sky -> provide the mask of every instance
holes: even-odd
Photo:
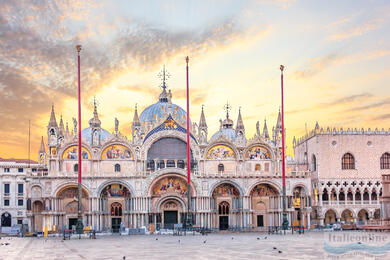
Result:
[[[111,1],[38,0],[34,1],[0,1],[0,158],[28,158],[28,122],[31,121],[31,158],[36,159],[41,137],[47,142],[47,127],[53,103],[58,123],[61,116],[72,127],[72,117],[77,117],[77,55],[75,46],[81,43],[82,126],[87,127],[93,111],[92,100],[96,96],[102,127],[110,132],[114,130],[114,118],[118,117],[120,133],[130,136],[135,104],[139,112],[156,101],[161,90],[158,75],[164,64],[171,75],[167,83],[173,95],[172,101],[185,109],[185,56],[190,56],[190,119],[198,123],[203,104],[208,125],[209,137],[219,129],[219,119],[225,119],[224,105],[227,101],[233,106],[229,116],[236,122],[239,107],[243,116],[247,139],[256,133],[256,122],[260,121],[261,131],[265,118],[270,132],[275,123],[280,103],[280,64],[284,65],[286,143],[289,155],[293,155],[292,140],[294,136],[299,137],[314,128],[316,121],[324,128],[390,128],[390,1],[365,1],[261,0],[245,1],[225,0]]]

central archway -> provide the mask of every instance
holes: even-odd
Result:
[[[113,233],[118,233],[123,222],[124,226],[128,220],[128,215],[131,208],[131,202],[130,204],[131,194],[129,188],[124,185],[120,183],[109,183],[101,190],[99,207],[100,211],[104,212],[103,221],[102,225],[106,228],[110,228]]]
[[[213,191],[212,195],[215,212],[215,218],[216,218],[214,222],[220,230],[224,230],[228,229],[232,227],[240,226],[240,222],[239,213],[242,209],[242,200],[240,196],[240,192],[238,188],[233,184],[229,182],[223,182],[216,186]]]
[[[252,212],[252,222],[257,229],[261,230],[265,229],[270,226],[277,226],[279,217],[278,216],[278,212],[280,199],[280,195],[277,189],[273,186],[269,184],[265,183],[261,183],[253,187],[250,193],[250,200],[251,198],[250,208]]]

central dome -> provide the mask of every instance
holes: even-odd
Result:
[[[184,120],[186,120],[186,111],[184,110],[179,106],[175,104],[166,102],[164,102],[160,101],[144,109],[139,118],[141,124],[145,122],[152,122],[156,120],[161,120],[165,113],[166,114],[170,114],[175,117],[173,118],[178,118]]]

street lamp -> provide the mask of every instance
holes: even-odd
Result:
[[[285,162],[285,133],[284,128],[285,130],[284,123],[284,103],[283,82],[283,76],[284,66],[280,64],[281,76],[281,108],[282,138],[282,175],[283,203],[283,220],[282,225],[284,232],[285,232],[288,227],[289,221],[288,223],[286,208],[287,208],[286,201],[286,189]]]
[[[83,233],[82,212],[82,188],[81,184],[82,164],[82,159],[81,152],[82,148],[81,143],[81,100],[80,79],[80,58],[81,44],[76,46],[78,58],[78,121],[79,125],[78,130],[78,214],[76,226],[76,231],[79,235]]]

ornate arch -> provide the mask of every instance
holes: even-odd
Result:
[[[270,159],[268,160],[275,160],[276,156],[274,151],[270,145],[265,143],[259,142],[254,142],[248,145],[247,145],[243,152],[243,159],[246,160],[246,155],[249,151],[251,149],[255,147],[262,147],[266,149],[270,154]]]
[[[249,187],[245,193],[245,196],[250,196],[250,195],[252,191],[257,185],[261,184],[265,184],[269,185],[275,189],[279,194],[280,196],[282,193],[282,187],[278,183],[267,180],[260,180],[258,181],[257,181]]]
[[[186,205],[184,201],[180,196],[174,195],[172,193],[172,195],[160,198],[161,199],[157,202],[156,207],[157,212],[161,212],[161,205],[165,202],[169,200],[176,200],[181,204],[183,212],[186,212],[187,210],[187,209]]]
[[[238,161],[241,157],[241,156],[238,150],[233,143],[229,140],[227,139],[223,139],[225,140],[216,140],[216,141],[211,143],[205,148],[203,153],[202,156],[204,160],[207,160],[207,155],[210,150],[215,147],[219,145],[223,146],[227,146],[229,148],[233,151],[235,155],[235,159],[232,160]]]
[[[133,148],[126,142],[120,140],[114,139],[112,140],[110,140],[103,145],[99,150],[98,154],[97,154],[100,161],[102,159],[103,153],[105,150],[107,148],[113,145],[118,145],[123,146],[130,150],[132,159],[124,159],[127,160],[136,160],[136,154]],[[114,158],[113,160],[115,160]]]
[[[120,184],[127,188],[130,192],[130,196],[133,197],[135,196],[135,194],[134,190],[130,184],[124,181],[120,180],[107,180],[99,185],[97,190],[95,196],[99,198],[101,193],[106,186],[113,184]]]
[[[77,182],[67,181],[69,182],[62,183],[56,187],[52,193],[51,197],[57,197],[59,193],[67,188],[76,187],[78,186],[78,184]],[[91,194],[90,189],[89,191],[88,187],[83,184],[82,185],[82,189],[85,191],[89,198],[92,197]]]
[[[64,152],[69,148],[73,146],[78,146],[78,143],[76,142],[72,142],[67,144],[62,148],[61,148],[58,154],[60,155],[59,159],[62,160],[63,160]],[[83,142],[82,143],[82,148],[83,148],[89,152],[91,158],[86,159],[88,160],[90,160],[94,159],[94,154],[90,151],[92,151],[92,149],[87,143]],[[76,160],[75,158],[74,160]]]
[[[239,195],[242,196],[245,194],[243,190],[240,186],[240,185],[233,181],[229,180],[221,180],[223,181],[218,181],[215,183],[213,185],[210,190],[209,196],[212,197],[215,189],[216,188],[220,185],[223,184],[229,184],[236,188],[239,192]]]
[[[310,191],[304,183],[300,182],[299,183],[295,183],[293,186],[291,191],[294,191],[295,188],[299,187],[304,189],[305,193],[306,196],[310,196],[311,195]]]
[[[143,194],[148,197],[152,196],[154,186],[161,180],[167,177],[176,177],[181,179],[187,182],[186,177],[186,175],[177,171],[180,169],[169,168],[165,168],[159,171],[160,173],[154,176],[155,177],[148,182],[150,183],[146,183],[148,189],[146,189],[146,194]],[[193,180],[191,180],[191,196],[195,196],[198,194],[197,185],[196,186]]]

